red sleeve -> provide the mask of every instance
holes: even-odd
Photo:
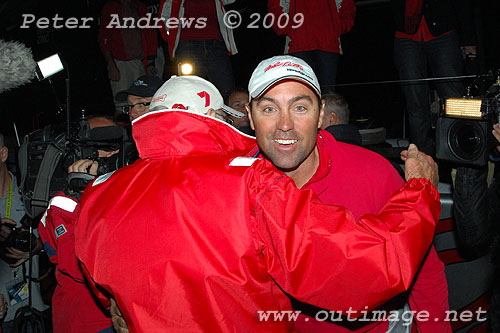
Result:
[[[356,12],[356,8],[355,4],[353,0],[343,0],[338,11],[338,13],[340,21],[340,26],[341,28],[340,33],[343,34],[350,31],[354,24],[355,16]]]
[[[50,200],[49,205],[40,222],[39,231],[44,247],[51,262],[58,265],[57,269],[77,282],[84,282],[75,253],[74,236],[74,224],[78,215],[79,211],[78,201],[61,193],[56,195]]]
[[[39,224],[38,231],[43,244],[45,250],[49,259],[52,263],[58,265],[57,246],[56,238],[54,233],[54,229],[52,213],[49,207],[43,215]]]
[[[273,15],[275,19],[273,21],[273,28],[277,35],[289,35],[288,30],[288,25],[284,26],[285,27],[279,28],[277,23],[280,16],[281,15],[285,12],[283,7],[281,6],[280,1],[281,0],[269,0],[267,4],[268,8],[268,12],[272,14]],[[289,17],[293,17],[293,13],[289,13]]]
[[[448,293],[447,282],[444,269],[444,265],[438,256],[434,247],[432,246],[415,280],[409,296],[409,302],[411,310],[417,313],[425,312],[429,314],[430,320],[417,321],[420,331],[425,332],[451,332],[451,328],[450,321],[444,321],[449,310]]]
[[[105,295],[104,296],[105,289],[100,287],[93,280],[84,264],[81,262],[79,262],[82,271],[84,276],[87,281],[89,286],[91,290],[94,295],[103,306],[105,309],[109,310],[110,306],[110,298]]]
[[[146,59],[144,60],[148,60],[156,58],[157,54],[158,44],[157,28],[142,28],[141,31],[142,41],[142,45]],[[145,17],[149,14],[152,19],[152,16],[147,6],[140,2],[139,3],[139,14],[141,18]],[[151,18],[151,22],[155,22],[152,20]]]
[[[351,213],[340,207],[321,204],[312,191],[299,191],[289,177],[283,176],[257,198],[255,210],[257,241],[269,274],[285,291],[299,300],[322,308],[345,312],[351,310],[358,311],[349,315],[354,318],[361,315],[360,310],[372,309],[408,289],[432,241],[436,223],[440,212],[439,193],[426,179],[411,179],[401,190],[394,194],[378,216],[365,215],[356,223]],[[262,169],[256,173],[266,173]]]

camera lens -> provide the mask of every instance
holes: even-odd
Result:
[[[484,132],[477,122],[465,120],[461,120],[456,122],[449,128],[449,136],[448,136],[450,148],[453,154],[458,158],[464,160],[474,160],[480,157],[485,147],[486,136]]]

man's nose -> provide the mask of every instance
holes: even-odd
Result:
[[[278,129],[285,132],[290,130],[293,129],[294,125],[293,126],[293,121],[291,118],[289,113],[287,112],[283,112],[279,114],[281,115],[280,116],[278,125]]]

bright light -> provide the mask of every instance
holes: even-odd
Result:
[[[181,64],[180,69],[181,69],[180,72],[181,75],[188,75],[192,73],[193,69],[192,65],[188,63],[183,63],[185,64]]]
[[[55,74],[64,69],[64,67],[58,54],[55,54],[51,56],[37,62],[37,71],[38,79],[41,80],[51,76]]]
[[[481,99],[459,98],[450,98],[446,99],[445,114],[450,117],[466,118],[481,119],[482,115],[481,109],[482,101]]]

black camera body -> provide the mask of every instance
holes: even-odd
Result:
[[[6,226],[11,229],[10,233],[6,240],[0,243],[2,247],[11,247],[19,250],[25,252],[30,252],[30,237],[31,239],[31,250],[33,250],[36,246],[37,241],[35,236],[28,231],[15,227],[10,224],[2,224],[2,226]]]
[[[492,134],[493,125],[499,122],[500,106],[500,85],[496,84],[490,88],[488,93],[481,98],[473,99],[467,97],[463,98],[464,104],[472,100],[481,101],[481,106],[480,113],[477,117],[473,118],[467,115],[451,115],[447,114],[445,101],[440,117],[438,119],[436,129],[436,158],[456,163],[460,165],[474,166],[478,167],[486,165],[492,154],[497,154],[495,147],[499,144]]]
[[[37,244],[37,239],[34,234],[29,232],[30,225],[33,221],[26,215],[20,221],[22,228],[16,227],[11,224],[6,223],[2,223],[0,226],[3,228],[9,228],[10,230],[9,234],[5,240],[0,242],[0,258],[9,264],[17,263],[17,259],[6,257],[5,254],[6,254],[5,249],[7,247],[11,247],[24,252],[29,252],[34,250]],[[21,229],[23,228],[28,230]]]

